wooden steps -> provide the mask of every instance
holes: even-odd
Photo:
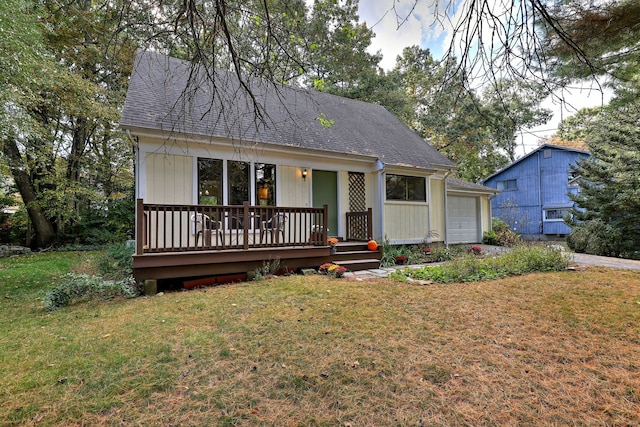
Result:
[[[331,262],[342,266],[346,268],[350,271],[354,271],[375,269],[379,268],[382,255],[381,249],[374,251],[367,250],[367,242],[348,242],[340,241],[336,247],[337,252],[331,255]]]

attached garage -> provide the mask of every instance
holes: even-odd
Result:
[[[479,232],[480,227],[479,222],[479,216],[478,201],[477,197],[455,196],[449,195],[447,201],[448,209],[447,240],[449,244],[476,243],[480,241]]]
[[[491,221],[490,206],[489,198],[496,194],[496,190],[490,189],[481,185],[470,183],[456,179],[447,179],[446,231],[446,241],[450,244],[465,244],[478,243],[482,241],[482,230],[490,228]]]

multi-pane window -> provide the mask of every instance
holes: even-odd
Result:
[[[198,159],[198,203],[206,205],[219,205],[223,204],[223,183],[222,179],[223,173],[223,160],[207,159]]]
[[[570,215],[570,208],[561,208],[557,209],[545,209],[544,212],[544,220],[547,221],[559,221],[563,220],[566,216]]]
[[[255,205],[270,206],[275,206],[276,196],[276,166],[272,164],[254,163],[216,159],[198,158],[198,203],[208,205],[241,205],[245,202],[250,202],[253,198]],[[253,176],[250,172],[253,164]],[[253,178],[253,190],[250,182]],[[226,195],[223,193],[226,188]]]
[[[498,181],[496,183],[496,188],[499,190],[506,191],[513,190],[517,190],[517,180],[515,179],[510,179],[506,180]]]
[[[423,177],[418,177],[390,174],[386,174],[386,199],[389,200],[416,201],[426,201],[426,179]]]

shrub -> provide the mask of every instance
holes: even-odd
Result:
[[[262,267],[256,268],[254,271],[254,276],[253,280],[258,281],[264,280],[265,278],[276,274],[278,271],[283,270],[288,271],[287,267],[283,267],[280,258],[276,258],[269,261],[263,261]]]
[[[492,217],[492,228],[496,233],[505,230],[505,229],[510,230],[510,226],[507,223],[500,219],[495,217]]]
[[[573,226],[571,233],[566,237],[568,247],[576,252],[582,252],[596,255],[611,256],[618,256],[620,253],[617,243],[620,239],[619,233],[612,227],[598,219],[581,223]]]
[[[135,251],[135,247],[130,247],[125,243],[117,243],[108,246],[97,260],[98,272],[104,277],[115,280],[120,280],[129,277],[133,274],[133,255]]]
[[[497,218],[492,218],[492,229],[483,234],[483,244],[489,245],[511,247],[517,245],[520,241],[520,236],[510,229],[509,225],[503,221]]]
[[[503,229],[497,233],[498,246],[512,247],[516,246],[520,241],[520,235],[517,234],[509,229]]]
[[[96,299],[111,299],[117,297],[132,298],[141,295],[141,290],[132,278],[116,281],[105,281],[99,276],[91,276],[83,274],[67,274],[63,283],[48,292],[43,299],[44,304],[46,309],[50,311],[56,310],[67,306],[76,301]]]
[[[495,230],[493,229],[484,232],[482,242],[487,245],[498,246],[499,246],[498,237]]]

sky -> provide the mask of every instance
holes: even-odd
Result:
[[[376,33],[369,51],[373,53],[380,51],[384,57],[380,65],[385,70],[393,69],[396,59],[405,47],[418,44],[423,48],[429,48],[434,58],[439,60],[449,42],[447,30],[439,24],[433,24],[435,3],[442,7],[448,0],[359,0],[359,14],[361,22],[365,22]],[[595,85],[582,85],[566,89],[562,95],[566,102],[562,103],[552,99],[547,99],[542,106],[553,111],[553,118],[546,124],[526,130],[517,136],[518,148],[516,154],[521,156],[537,148],[541,138],[549,137],[554,134],[561,120],[573,114],[580,108],[596,106],[608,102],[611,97],[610,90],[603,94]]]

